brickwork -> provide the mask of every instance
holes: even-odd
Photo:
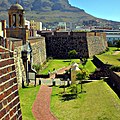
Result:
[[[18,86],[16,76],[15,67],[14,63],[13,52],[11,52],[8,50],[0,46],[0,120],[8,120],[12,119],[13,120],[22,120],[22,116],[20,107],[20,103],[18,93]]]
[[[77,54],[76,58],[85,57],[90,57],[96,54],[98,54],[106,49],[106,40],[105,33],[99,34],[100,33],[88,32],[56,32],[52,33],[48,32],[50,33],[41,33],[41,35],[45,37],[46,43],[46,47],[47,55],[48,57],[61,58],[68,58],[68,52],[71,50],[76,50]]]
[[[32,64],[43,64],[46,60],[46,49],[45,38],[43,37],[35,37],[37,38],[32,38],[28,39],[31,45],[32,49]]]

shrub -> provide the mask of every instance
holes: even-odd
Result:
[[[33,69],[35,69],[38,74],[39,70],[43,67],[39,64],[35,64],[31,67],[33,67]]]

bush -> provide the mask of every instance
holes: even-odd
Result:
[[[37,73],[38,73],[41,68],[42,70],[42,66],[39,64],[35,64],[31,67],[33,67],[33,69],[35,69]]]

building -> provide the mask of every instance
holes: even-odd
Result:
[[[120,30],[115,30],[101,29],[95,29],[97,30],[93,30],[91,31],[98,32],[102,32],[106,33],[106,35],[107,41],[112,43],[113,45],[114,43],[114,41],[120,40]]]
[[[28,29],[29,25],[29,21],[26,21],[27,26],[26,24],[25,26],[25,21],[24,14],[25,12],[23,8],[20,4],[16,3],[17,4],[13,4],[8,11],[9,21],[9,28],[6,28],[5,24],[5,21],[3,21],[4,24],[1,25],[4,26],[3,31],[7,30],[6,31],[6,39],[1,39],[0,41],[4,47],[8,48],[10,50],[14,51],[14,60],[16,73],[17,79],[17,81],[19,85],[20,88],[24,82],[28,82],[28,76],[29,69],[28,65],[29,63],[32,67],[33,64],[43,64],[46,60],[46,51],[45,38],[43,37],[33,37],[35,36],[30,37],[30,30]],[[26,58],[22,57],[25,55]],[[3,33],[5,33],[4,31]]]
[[[60,58],[69,58],[68,53],[68,52],[72,50],[76,50],[77,54],[76,58],[85,57],[87,58],[93,56],[102,52],[106,50],[107,46],[106,35],[105,33],[87,32],[41,32],[40,34],[45,37],[46,45],[47,57]]]
[[[36,31],[42,31],[42,22],[36,22],[33,20],[31,20],[30,23],[30,29],[32,29]]]
[[[67,31],[67,27],[66,22],[59,22],[57,29],[57,31],[63,32]]]
[[[25,27],[26,25],[29,30],[30,28],[30,21],[26,20],[25,21]]]

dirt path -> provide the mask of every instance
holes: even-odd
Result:
[[[32,111],[36,119],[37,120],[57,120],[57,118],[51,113],[50,108],[50,98],[52,91],[52,87],[48,87],[48,86],[43,85],[41,86],[35,101],[34,102],[32,109]]]

